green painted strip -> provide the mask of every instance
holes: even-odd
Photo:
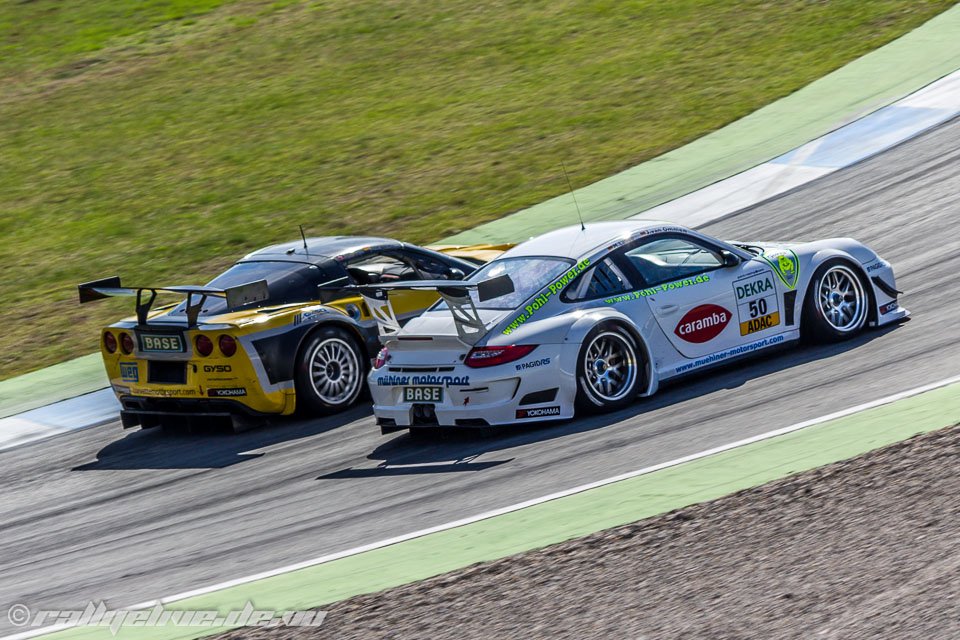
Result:
[[[0,418],[48,405],[58,401],[77,396],[107,387],[108,382],[100,354],[94,353],[33,372],[5,380],[0,381]]]
[[[249,600],[259,609],[291,610],[322,606],[359,594],[368,593],[412,582],[481,562],[542,547],[712,499],[796,473],[855,456],[915,435],[960,422],[960,384],[954,384],[897,402],[663,470],[614,483],[496,517],[320,565],[177,602],[167,609],[238,610]],[[212,633],[221,629],[165,628],[123,629],[118,637],[142,640],[184,638]],[[60,639],[110,638],[108,629],[90,627],[67,630],[48,637]]]
[[[576,191],[576,198],[586,220],[622,219],[701,188],[774,158],[907,95],[960,68],[960,8],[958,4],[915,30],[812,83],[806,87],[690,144]],[[557,221],[577,222],[570,194],[563,194],[552,199],[516,213],[445,239],[452,243],[505,242],[540,234],[562,225]]]

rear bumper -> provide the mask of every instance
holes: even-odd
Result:
[[[481,369],[458,367],[446,374],[464,383],[445,387],[442,403],[403,402],[403,388],[410,386],[430,386],[429,382],[404,381],[384,370],[373,370],[368,379],[375,417],[382,433],[420,427],[449,427],[457,429],[479,429],[489,426],[519,424],[573,418],[576,383],[574,377],[560,368],[556,354],[541,353],[527,359],[542,363],[534,368],[524,368],[523,363],[512,363]]]
[[[121,396],[119,400],[122,408],[120,414],[123,427],[128,428],[139,425],[146,427],[156,426],[161,423],[177,421],[189,423],[213,419],[228,419],[232,422],[241,421],[262,420],[274,414],[255,411],[238,401],[225,399],[148,398],[133,396]]]

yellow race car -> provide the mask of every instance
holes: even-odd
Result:
[[[434,250],[384,238],[338,236],[315,238],[267,247],[246,256],[204,286],[124,287],[117,276],[78,285],[81,304],[113,296],[131,296],[136,298],[136,316],[114,323],[101,331],[101,349],[109,381],[120,403],[122,426],[171,426],[225,419],[238,431],[254,425],[269,415],[290,415],[296,410],[312,415],[337,412],[354,404],[364,389],[365,375],[379,348],[377,326],[362,298],[350,290],[355,285],[414,280],[460,279],[505,250],[511,245],[447,246]],[[435,291],[410,291],[391,300],[400,321],[419,314],[437,300]],[[155,306],[158,295],[175,294],[182,298],[179,302]]]

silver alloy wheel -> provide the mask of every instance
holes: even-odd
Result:
[[[333,337],[322,340],[318,343],[309,357],[310,379],[314,390],[320,400],[329,405],[334,406],[352,400],[358,390],[362,376],[361,366],[354,349],[343,339]]]
[[[636,355],[632,344],[620,332],[604,331],[595,336],[587,346],[583,363],[583,378],[586,383],[586,393],[602,403],[611,403],[620,400],[633,389],[638,369]]]
[[[836,265],[827,270],[820,278],[818,289],[818,304],[822,316],[833,329],[841,333],[849,333],[859,329],[863,324],[867,311],[867,299],[860,279],[848,266]]]

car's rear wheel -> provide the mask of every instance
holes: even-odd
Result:
[[[366,370],[366,361],[356,340],[350,333],[337,327],[323,327],[309,337],[298,358],[295,375],[298,408],[312,414],[327,414],[345,409],[354,403],[361,394]]]
[[[867,287],[862,276],[856,268],[846,261],[835,259],[822,264],[814,274],[804,303],[803,326],[807,336],[816,342],[834,342],[850,338],[860,332],[865,325],[869,314],[870,298]]]
[[[577,367],[577,409],[589,412],[600,412],[611,411],[626,406],[635,398],[642,375],[642,362],[635,337],[618,323],[594,328],[587,336],[582,345]]]

